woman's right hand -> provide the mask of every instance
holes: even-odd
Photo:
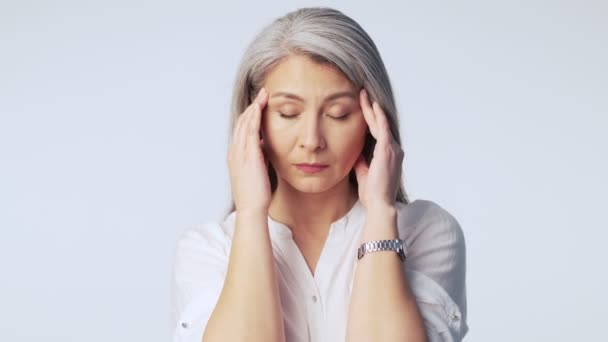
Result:
[[[233,135],[227,158],[229,169],[232,194],[237,212],[259,212],[268,213],[271,197],[271,190],[267,167],[268,162],[264,153],[263,140],[259,136],[262,112],[267,102],[268,97],[264,88],[262,88],[253,102],[239,116],[233,131]]]

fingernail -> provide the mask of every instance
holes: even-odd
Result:
[[[365,89],[363,87],[362,92],[363,96],[367,97],[367,93]]]

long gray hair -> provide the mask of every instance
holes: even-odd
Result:
[[[238,116],[252,103],[262,86],[266,76],[272,68],[290,55],[304,55],[319,63],[332,65],[341,71],[357,89],[366,88],[371,103],[376,100],[387,116],[391,132],[401,146],[397,110],[389,77],[377,48],[372,40],[359,24],[338,10],[327,7],[311,7],[298,9],[276,19],[255,36],[242,57],[234,85],[232,98],[230,128],[229,135],[230,139]],[[376,140],[368,132],[362,152],[367,162],[371,161]],[[270,164],[268,172],[272,193],[277,189],[277,174]],[[409,200],[403,186],[403,180],[400,178],[397,201],[407,204]],[[348,179],[356,188],[357,184],[355,173],[352,169]],[[232,200],[227,215],[236,209]]]

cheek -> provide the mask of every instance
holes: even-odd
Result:
[[[263,120],[262,125],[262,133],[264,140],[264,145],[265,151],[273,164],[276,165],[277,160],[281,160],[283,156],[288,152],[285,151],[287,143],[288,136],[285,131],[281,129],[277,129],[270,120]]]
[[[352,166],[359,156],[363,148],[365,141],[367,126],[359,124],[337,131],[335,132],[340,134],[334,134],[334,140],[335,152],[337,156],[342,156],[342,161],[345,165]]]
[[[359,155],[360,155],[364,145],[364,136],[360,137],[356,136],[351,136],[349,140],[344,141],[344,145],[342,148],[342,155],[347,156],[348,162],[355,162]]]
[[[296,120],[289,120],[281,118],[275,115],[265,113],[262,119],[262,127],[265,133],[271,136],[282,136],[284,137],[294,130]]]

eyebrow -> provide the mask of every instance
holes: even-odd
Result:
[[[357,99],[353,92],[349,91],[341,91],[343,92],[338,92],[330,95],[325,98],[323,102],[326,102],[334,100],[341,97],[348,97],[357,100]],[[297,95],[291,93],[285,92],[276,92],[270,97],[272,98],[279,97],[283,97],[296,100],[301,102],[305,102],[304,99]]]

